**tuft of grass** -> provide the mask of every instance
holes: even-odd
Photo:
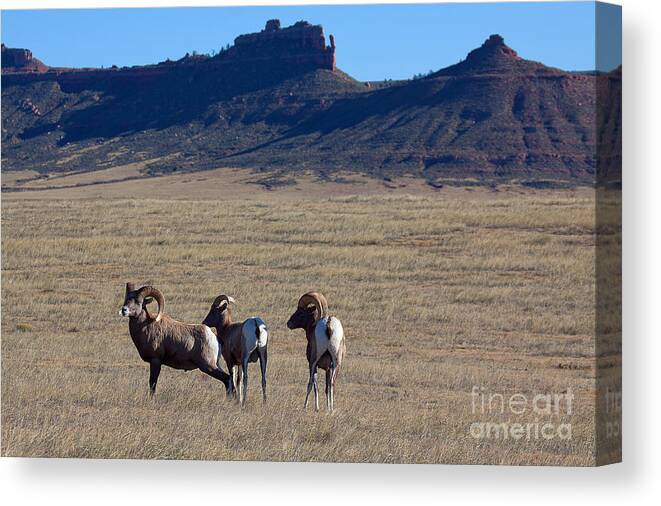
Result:
[[[19,332],[31,332],[35,329],[34,328],[31,324],[25,323],[17,323],[15,329]]]

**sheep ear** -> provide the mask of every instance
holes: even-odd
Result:
[[[148,297],[144,299],[143,304],[144,305],[152,303],[154,301],[153,297]]]

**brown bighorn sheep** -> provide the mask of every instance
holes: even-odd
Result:
[[[162,364],[176,369],[191,370],[197,369],[222,382],[229,391],[229,375],[218,366],[220,351],[219,342],[209,327],[201,324],[185,324],[175,320],[164,314],[164,299],[160,291],[148,285],[136,290],[133,283],[127,283],[124,303],[121,309],[121,315],[129,317],[129,333],[143,361],[150,363],[150,376],[149,380],[150,394],[154,395]],[[158,314],[153,318],[145,307],[154,298],[158,304]]]
[[[346,351],[343,327],[339,319],[328,314],[328,305],[326,299],[320,292],[307,292],[299,300],[297,309],[292,315],[286,324],[290,330],[301,328],[305,330],[307,339],[306,353],[309,365],[310,374],[304,406],[306,408],[310,392],[314,387],[315,403],[315,410],[319,410],[317,375],[317,368],[325,369],[326,373],[326,398],[328,410],[332,412],[334,408],[334,388],[337,375]]]
[[[230,396],[234,393],[237,385],[239,404],[244,405],[247,397],[248,379],[248,362],[255,362],[259,359],[261,372],[263,401],[266,402],[267,395],[266,390],[267,346],[268,336],[266,325],[262,319],[257,317],[251,317],[242,322],[233,323],[229,305],[236,302],[233,298],[224,294],[218,296],[212,304],[210,310],[202,324],[211,327],[215,327],[222,350],[222,355],[231,374],[230,385]]]

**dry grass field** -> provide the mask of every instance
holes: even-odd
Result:
[[[269,192],[252,186],[239,193],[200,200],[190,192],[167,197],[150,191],[138,199],[72,197],[65,192],[46,196],[37,192],[4,194],[2,206],[2,455],[19,456],[419,463],[593,464],[595,451],[594,288],[594,198],[589,191],[495,192],[461,189],[433,192],[363,192],[307,197],[307,191]],[[185,372],[163,368],[156,398],[148,398],[148,365],[140,360],[128,334],[127,321],[118,315],[126,281],[155,284],[165,295],[165,312],[183,321],[201,322],[218,292],[236,297],[235,319],[260,314],[269,325],[269,403],[261,405],[258,367],[252,364],[248,403],[244,410],[225,398],[223,385],[197,371]],[[347,357],[338,379],[335,414],[302,410],[307,378],[304,333],[284,326],[300,295],[313,288],[326,293],[332,312],[342,319],[347,337]],[[509,410],[475,411],[473,393],[475,386],[487,395],[574,394],[572,412],[515,415]],[[571,438],[475,438],[470,424],[486,421],[571,423]]]

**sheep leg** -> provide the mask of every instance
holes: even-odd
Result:
[[[307,388],[306,396],[304,404],[304,411],[307,407],[309,395],[312,389],[312,378],[310,377]]]
[[[241,402],[240,401],[242,397],[242,373],[241,369],[239,365],[236,365],[236,374],[237,378],[236,385],[236,396],[237,402]]]
[[[230,382],[230,376],[221,369],[216,366],[211,366],[205,365],[199,368],[204,373],[220,381],[224,384],[229,396]]]
[[[242,382],[243,384],[241,392],[241,397],[240,402],[242,406],[244,405],[247,397],[248,385],[248,356],[242,360]]]
[[[337,368],[338,367],[332,367],[330,374],[329,372],[330,380],[330,411],[333,412],[334,410],[334,387]]]
[[[226,362],[228,368],[228,372],[229,378],[228,383],[229,385],[227,391],[227,397],[230,398],[233,396],[234,388],[234,384],[233,371],[232,366],[228,363]]]
[[[308,381],[306,396],[304,404],[304,409],[306,409],[307,408],[308,400],[310,394],[313,388],[314,384],[314,379],[316,375],[316,360],[314,363],[310,364],[310,372],[309,383]]]
[[[261,373],[262,383],[263,402],[266,402],[267,398],[266,387],[266,380],[267,358],[267,349],[267,347],[259,348],[259,356]]]
[[[229,386],[227,392],[227,396],[228,398],[232,398],[234,393],[234,385],[233,376],[231,368],[229,370]]]
[[[326,384],[325,388],[327,407],[328,411],[332,412],[331,389],[332,389],[331,380],[331,369],[327,369],[326,372]]]
[[[331,348],[330,353],[331,362],[330,367],[327,371],[327,377],[329,385],[329,392],[328,396],[329,402],[329,411],[332,413],[334,409],[334,386],[336,373],[337,369],[338,359],[337,355]]]
[[[155,394],[157,382],[160,374],[161,368],[161,363],[159,359],[154,359],[150,361],[150,376],[149,381],[150,393],[150,397],[153,397]]]
[[[313,382],[315,401],[315,409],[318,413],[319,409],[319,400],[318,377],[316,366],[315,369],[313,378]]]
[[[231,367],[232,381],[232,396],[237,399],[237,388],[239,388],[238,381],[238,365],[234,365]]]

